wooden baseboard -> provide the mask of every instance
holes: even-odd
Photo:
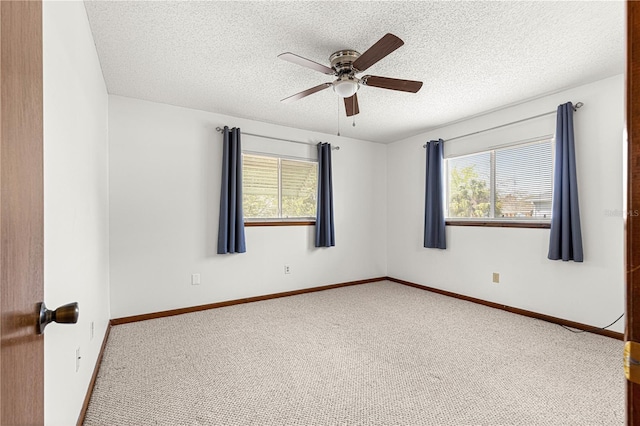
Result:
[[[77,422],[77,426],[82,426],[84,422],[86,414],[95,384],[100,367],[105,348],[107,343],[111,328],[111,321],[107,326],[106,330],[100,350],[96,362],[90,382],[87,391],[80,414]]]
[[[451,297],[479,304],[498,309],[517,314],[553,323],[576,329],[583,330],[592,333],[620,340],[624,340],[624,334],[610,330],[606,330],[580,323],[559,318],[522,309],[516,308],[463,295],[448,291],[430,287],[390,277],[386,277],[387,280],[409,286]]]
[[[235,305],[278,298],[332,289],[386,280],[386,276],[347,282],[284,292],[233,300],[209,304],[171,310],[157,312],[139,315],[117,318],[111,320],[111,325],[117,325],[140,321],[165,317],[206,310]]]
[[[109,325],[117,325],[146,320],[223,307],[302,294],[361,284],[376,282],[386,280],[424,290],[486,306],[564,326],[593,333],[620,340],[624,340],[624,334],[609,330],[605,330],[584,324],[535,312],[500,304],[431,287],[391,277],[379,277],[367,279],[309,288],[227,301],[178,309],[112,319]],[[97,366],[90,386],[92,390],[97,372]],[[90,395],[88,394],[83,413],[86,409]],[[100,359],[102,354],[101,350]]]

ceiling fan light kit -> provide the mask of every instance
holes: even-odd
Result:
[[[359,88],[358,79],[352,76],[343,76],[336,80],[333,84],[333,88],[336,93],[343,98],[349,98],[355,94]]]
[[[355,74],[362,72],[403,45],[403,41],[395,35],[388,33],[362,54],[354,50],[341,50],[333,53],[329,59],[331,68],[289,52],[281,54],[278,57],[289,62],[315,70],[324,74],[338,77],[335,81],[321,84],[283,99],[281,101],[286,103],[294,101],[333,86],[334,92],[344,99],[346,115],[351,116],[359,113],[357,93],[361,85],[414,93],[418,92],[422,86],[422,82],[366,75],[358,79]]]

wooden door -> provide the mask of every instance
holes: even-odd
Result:
[[[627,150],[627,209],[628,213],[626,223],[626,317],[625,338],[626,342],[640,342],[640,219],[636,212],[640,212],[640,39],[634,42],[635,38],[640,36],[640,3],[633,1],[627,1],[627,76],[626,89],[627,125],[628,145]],[[627,380],[627,425],[640,425],[640,384]]]
[[[0,330],[1,341],[0,358],[0,425],[44,424],[44,339],[36,331],[38,303],[43,301],[43,146],[42,51],[42,6],[40,1],[0,1],[0,313],[1,317]]]

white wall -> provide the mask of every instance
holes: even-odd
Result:
[[[114,318],[280,292],[386,275],[386,145],[310,132],[205,112],[116,96],[109,96],[111,313]],[[336,227],[336,247],[317,249],[313,247],[314,227],[246,227],[247,254],[216,255],[222,147],[222,136],[214,130],[225,125],[239,127],[246,132],[304,141],[327,141],[342,147],[333,153],[334,198]],[[276,142],[243,136],[243,140],[255,150],[262,146],[266,150]],[[190,284],[191,273],[201,273],[202,284],[196,287]],[[292,274],[284,275],[284,264],[291,265]]]
[[[490,301],[596,326],[606,326],[624,312],[623,172],[624,78],[620,75],[449,126],[388,145],[388,272],[390,276]],[[441,138],[446,139],[554,110],[558,105],[568,101],[585,103],[574,116],[582,229],[585,255],[584,263],[553,261],[547,259],[549,230],[446,226],[447,250],[423,249],[424,179],[424,141]],[[556,114],[476,136],[445,143],[445,156],[485,146],[511,142],[554,133]],[[492,284],[492,272],[500,272],[500,284]],[[623,331],[622,320],[611,329]],[[618,216],[607,215],[607,211],[618,211]]]
[[[45,1],[43,5],[44,127],[44,147],[45,303],[52,309],[69,302],[78,301],[80,308],[79,322],[75,325],[48,325],[45,335],[45,423],[49,425],[72,425],[77,421],[109,319],[108,264],[108,98],[83,2],[55,2]],[[76,372],[75,350],[79,347],[81,352],[80,370]],[[90,322],[94,322],[94,337],[90,338]]]

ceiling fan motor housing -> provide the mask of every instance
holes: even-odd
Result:
[[[331,67],[335,70],[337,75],[340,76],[344,74],[352,74],[356,72],[352,65],[355,60],[360,56],[360,53],[354,50],[341,50],[332,54],[329,59],[330,61]]]

